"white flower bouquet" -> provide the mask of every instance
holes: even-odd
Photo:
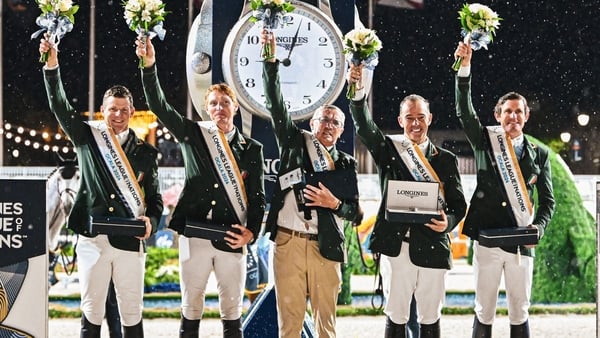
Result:
[[[79,6],[73,4],[73,0],[35,0],[42,13],[36,20],[36,24],[42,28],[35,32],[31,35],[31,39],[37,38],[41,33],[45,32],[49,33],[48,41],[57,48],[60,41],[64,36],[64,35],[72,30],[74,23],[74,14],[78,11]],[[42,63],[46,63],[48,56],[48,52],[46,52],[41,54],[39,61]]]
[[[352,30],[345,35],[343,39],[344,48],[343,53],[346,54],[346,58],[348,62],[357,65],[362,65],[368,69],[372,70],[378,65],[378,53],[382,47],[382,43],[373,30],[365,28],[358,28]],[[346,95],[347,99],[352,99],[356,91],[356,83],[352,83],[348,87]]]
[[[124,17],[129,28],[133,31],[137,33],[139,37],[143,37],[142,41],[145,41],[145,37],[153,38],[157,35],[161,41],[165,38],[166,31],[163,27],[164,18],[168,13],[165,9],[165,4],[160,0],[129,0],[127,1],[123,1],[124,13]],[[144,67],[143,59],[140,57],[139,64],[139,69]]]
[[[459,19],[461,23],[461,35],[463,36],[465,43],[469,43],[473,50],[478,50],[482,48],[487,49],[487,45],[492,42],[495,34],[495,30],[499,27],[501,18],[492,10],[488,7],[477,3],[465,4],[459,13]],[[460,56],[454,63],[452,67],[453,70],[458,71],[462,62],[462,58]]]
[[[264,29],[271,30],[278,27],[282,27],[290,21],[291,17],[285,14],[292,12],[295,8],[294,6],[284,0],[251,0],[252,15],[249,20],[255,23],[259,22],[262,23]],[[268,59],[274,57],[269,44],[267,42],[263,47],[261,53],[261,58]]]

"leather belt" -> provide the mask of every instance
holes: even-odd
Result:
[[[291,235],[293,237],[297,237],[314,241],[318,241],[318,235],[309,233],[300,232],[293,230],[284,227],[278,226],[278,231]]]

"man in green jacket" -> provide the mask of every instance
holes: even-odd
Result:
[[[82,316],[81,337],[100,337],[101,323],[105,314],[105,304],[111,278],[114,283],[125,338],[144,336],[142,318],[145,263],[145,241],[156,229],[163,210],[162,198],[159,192],[157,149],[149,144],[137,138],[133,130],[129,128],[129,122],[134,113],[133,98],[128,89],[122,86],[113,86],[105,92],[101,108],[105,121],[86,121],[68,102],[60,76],[56,47],[42,38],[39,48],[40,52],[50,52],[44,68],[44,78],[50,108],[76,148],[81,175],[81,185],[67,223],[67,228],[80,235],[76,248],[80,287]],[[98,234],[90,230],[91,217],[113,217],[138,218],[145,223],[145,234],[140,237]]]
[[[366,104],[366,98],[372,79],[372,70],[351,63],[348,78],[349,83],[356,83],[359,88],[350,103],[350,109],[358,135],[371,154],[377,166],[382,194],[382,199],[371,238],[370,250],[381,255],[380,264],[386,304],[384,311],[387,315],[385,337],[406,337],[406,324],[409,320],[411,300],[415,297],[420,325],[420,338],[440,337],[440,325],[441,311],[445,297],[445,275],[452,266],[449,233],[454,229],[465,214],[466,208],[456,157],[453,153],[434,145],[426,135],[432,119],[428,101],[418,95],[409,95],[401,101],[398,119],[399,126],[404,129],[403,135],[385,135],[374,122]],[[408,181],[436,181],[440,183],[442,202],[438,204],[441,220],[433,218],[426,224],[411,224],[387,220],[386,216],[388,185],[391,180]],[[415,175],[415,171],[428,173],[430,177]],[[408,156],[413,152],[420,156]]]
[[[348,184],[354,184],[356,189],[356,162],[353,157],[337,149],[335,145],[343,130],[345,115],[339,108],[329,105],[317,109],[310,121],[311,132],[298,128],[288,113],[280,89],[278,69],[280,62],[273,58],[264,61],[263,78],[267,109],[271,113],[273,126],[280,150],[280,165],[267,222],[267,229],[274,244],[274,272],[280,337],[300,337],[306,309],[306,301],[309,297],[318,337],[335,337],[335,318],[337,298],[341,284],[341,265],[346,259],[343,219],[354,221],[360,216],[358,201],[358,196],[336,197],[328,188],[327,179],[315,185],[308,184],[303,190],[301,183],[286,185],[316,171],[311,162],[329,163],[328,170],[343,170],[349,177]],[[263,41],[269,41],[274,55],[275,48],[274,35],[263,32]],[[301,211],[296,204],[301,204],[302,194],[307,200]]]
[[[222,83],[210,86],[205,95],[205,108],[212,121],[193,121],[182,116],[167,102],[158,79],[154,46],[149,38],[144,44],[137,40],[136,54],[144,59],[145,68],[141,70],[144,91],[149,107],[178,140],[183,154],[186,179],[184,187],[168,227],[179,233],[179,254],[182,295],[182,312],[180,337],[198,337],[200,320],[203,314],[205,290],[210,273],[214,271],[218,283],[220,307],[224,337],[242,337],[241,319],[246,273],[246,257],[245,246],[258,239],[265,210],[265,203],[262,144],[241,134],[233,122],[238,106],[236,95],[228,85]],[[240,232],[228,231],[223,241],[186,236],[184,230],[189,221],[230,225]]]
[[[522,95],[512,92],[503,95],[498,101],[494,110],[494,117],[501,126],[491,127],[483,127],[472,104],[471,89],[471,64],[472,50],[469,44],[460,42],[455,51],[455,57],[462,57],[461,67],[456,75],[456,113],[473,148],[477,169],[477,186],[470,203],[469,211],[466,217],[462,232],[474,240],[473,259],[476,292],[473,337],[491,337],[492,324],[494,320],[500,279],[504,275],[510,323],[511,338],[529,337],[528,312],[533,274],[533,247],[518,245],[495,247],[487,247],[479,244],[479,232],[484,229],[519,227],[537,227],[539,239],[543,236],[544,230],[553,215],[555,203],[553,195],[550,164],[548,151],[533,144],[524,137],[523,128],[531,113],[526,100]],[[521,184],[508,187],[500,182],[511,182],[500,179],[498,167],[506,172],[511,168],[517,168],[515,176]],[[499,139],[507,143],[506,156],[498,155],[498,150],[493,150]],[[534,189],[537,193],[537,210],[533,213]],[[510,165],[496,162],[498,158],[508,159]],[[512,175],[501,175],[506,178]]]

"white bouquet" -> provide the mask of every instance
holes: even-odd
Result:
[[[343,40],[344,46],[343,53],[347,55],[346,59],[350,63],[357,65],[362,65],[368,69],[372,70],[378,65],[378,53],[382,47],[382,43],[373,30],[365,28],[358,28],[352,30],[345,35]],[[356,83],[353,83],[348,86],[346,97],[352,99],[356,91]]]
[[[145,38],[148,37],[152,38],[158,36],[161,41],[165,38],[166,31],[163,27],[164,16],[168,13],[165,9],[165,4],[160,0],[129,0],[122,3],[125,11],[124,16],[126,22],[130,29],[138,34],[138,36],[143,38],[142,41],[145,42]],[[141,57],[139,63],[139,69],[144,67],[143,59]]]
[[[287,13],[292,12],[295,8],[294,6],[284,0],[251,0],[252,15],[249,20],[255,23],[259,22],[262,23],[264,29],[271,30],[278,27],[282,27],[291,20],[290,16],[286,15]],[[261,52],[261,56],[265,59],[273,58],[274,56],[271,51],[270,44],[266,43]]]
[[[36,24],[42,28],[35,32],[31,35],[31,39],[37,38],[41,33],[45,32],[49,33],[48,41],[57,48],[60,41],[64,36],[64,35],[72,30],[74,23],[74,14],[78,11],[79,6],[73,4],[73,0],[35,0],[42,13],[36,20]],[[46,63],[48,56],[48,52],[46,52],[41,54],[39,61],[42,63]]]
[[[465,4],[459,13],[459,19],[461,23],[461,35],[463,36],[465,43],[469,43],[473,50],[478,50],[482,48],[487,49],[487,45],[492,41],[496,30],[499,27],[501,18],[492,10],[488,7],[477,3]],[[458,71],[463,58],[459,57],[452,66],[453,70]]]

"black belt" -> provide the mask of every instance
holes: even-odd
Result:
[[[293,230],[284,227],[278,226],[278,231],[297,237],[310,240],[317,241],[318,239],[318,235],[309,233],[300,232]]]

